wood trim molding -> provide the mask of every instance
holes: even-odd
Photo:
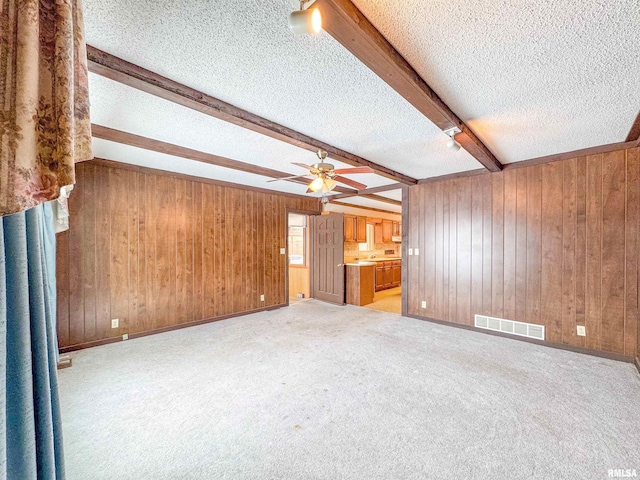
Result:
[[[639,112],[627,136],[625,141],[628,142],[636,141],[640,143],[640,112]]]
[[[489,171],[501,171],[502,165],[490,151],[429,86],[425,81],[350,0],[317,0],[315,4],[322,12],[323,22],[323,29],[382,79],[427,118],[443,130],[458,127],[463,131],[454,138]]]
[[[637,147],[635,140],[634,141],[626,142],[615,143],[586,148],[573,151],[550,155],[511,163],[504,165],[504,170],[507,170],[555,162],[583,156],[594,155]]]
[[[532,344],[584,354],[632,364],[635,362],[634,357],[626,355],[565,344],[538,340],[525,337],[511,335],[501,332],[482,329],[473,326],[454,323],[423,316],[402,313],[404,316],[442,325],[500,337]]]
[[[402,202],[397,200],[391,199],[383,196],[372,194],[360,194],[359,197],[374,200],[380,202],[386,203],[397,206],[401,206]]]
[[[92,124],[92,136],[98,138],[165,154],[195,161],[223,167],[254,174],[274,178],[291,177],[291,173],[283,172],[228,158],[149,138],[95,124]],[[285,179],[281,181],[287,181],[307,185],[311,180],[306,180],[300,179]],[[346,193],[357,192],[347,187],[338,186],[334,190]]]
[[[639,374],[640,374],[640,359],[637,357],[635,357],[634,363]]]
[[[119,58],[91,46],[87,44],[88,71],[140,90],[219,119],[304,149],[314,152],[321,148],[328,152],[329,157],[354,166],[369,166],[378,174],[405,184],[416,184],[418,180],[355,155],[254,114],[211,96]]]
[[[111,160],[96,157],[88,162],[107,167],[121,169],[138,172],[155,175],[159,175],[214,185],[237,189],[264,193],[272,195],[276,195],[297,198],[309,199],[309,197],[292,193],[266,189],[239,184],[189,175],[180,173],[150,168],[127,163],[123,163]]]
[[[405,185],[400,183],[395,183],[388,185],[383,186],[368,188],[363,190],[346,193],[332,196],[332,198],[339,199],[352,197],[360,195],[373,194],[383,192],[400,189]]]
[[[411,227],[410,218],[409,191],[409,187],[403,187],[402,192],[402,223],[401,242],[402,253],[401,284],[404,285],[401,291],[401,313],[404,317],[408,315],[409,290],[408,277],[408,260],[409,237],[408,233]]]
[[[180,329],[219,321],[231,318],[247,315],[264,311],[268,311],[278,309],[288,305],[284,304],[279,304],[272,306],[236,313],[214,317],[156,329],[138,333],[133,333],[128,336],[129,340]],[[59,353],[62,354],[78,350],[124,341],[121,337],[113,337],[111,338],[64,347],[59,349]]]
[[[328,202],[333,204],[347,207],[367,210],[384,213],[395,215],[401,215],[400,213],[388,210],[371,207],[361,206],[363,205],[357,205],[345,202],[331,200]]]

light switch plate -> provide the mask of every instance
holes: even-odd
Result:
[[[587,327],[578,325],[577,328],[577,335],[580,336],[586,336],[586,328]]]
[[[286,249],[284,248],[280,248],[280,254],[284,255],[285,253],[286,255]]]
[[[418,256],[419,254],[419,250],[420,249],[416,248],[414,250],[414,255]]]
[[[408,254],[409,256],[413,255],[413,248],[409,248],[408,250]]]
[[[427,302],[423,300],[421,303],[421,308],[425,309],[427,306]]]
[[[125,341],[129,339],[129,338],[128,334],[123,334],[122,336],[122,340]]]
[[[265,296],[266,295],[262,294],[260,296],[260,301],[265,301]]]
[[[111,322],[111,328],[114,329],[119,328],[119,319],[112,319]]]

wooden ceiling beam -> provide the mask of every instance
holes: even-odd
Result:
[[[173,156],[204,163],[272,178],[280,178],[289,176],[292,174],[247,163],[169,143],[94,124],[92,124],[92,133],[93,137]],[[296,179],[287,179],[286,181],[307,185],[312,180]],[[349,194],[356,191],[345,187],[337,186],[334,190]]]
[[[328,33],[432,122],[444,131],[454,127],[460,128],[461,132],[455,136],[456,141],[488,170],[494,172],[502,170],[502,164],[435,92],[429,86],[412,67],[350,0],[317,0],[314,5],[319,8],[322,14],[323,28]]]
[[[91,46],[87,45],[88,68],[91,72],[211,116],[315,153],[319,148],[327,151],[329,157],[354,166],[367,166],[372,168],[377,174],[408,185],[418,184],[416,179],[390,169],[271,121],[165,77],[119,58]]]
[[[333,204],[342,206],[372,211],[386,213],[401,216],[401,213],[388,210],[370,207],[343,202],[334,200],[330,200],[330,203]]]

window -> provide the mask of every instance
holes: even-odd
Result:
[[[301,265],[303,266],[307,264],[307,216],[303,215],[290,213],[288,220],[288,245],[289,261],[290,265]]]

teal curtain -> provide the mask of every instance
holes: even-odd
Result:
[[[0,397],[0,436],[0,478],[27,480],[32,479],[64,479],[61,423],[57,384],[57,345],[55,323],[55,235],[50,203],[16,214],[2,217],[0,235],[0,355],[0,385],[4,392]]]

